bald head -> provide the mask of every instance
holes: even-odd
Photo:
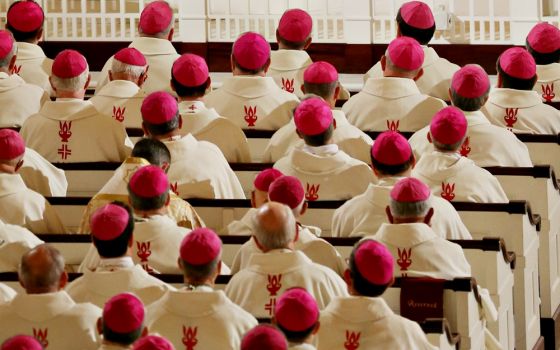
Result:
[[[254,218],[253,227],[254,225],[254,236],[258,242],[265,251],[276,249],[290,248],[291,243],[294,241],[296,233],[296,221],[291,209],[286,205],[276,202],[269,202],[260,207]]]
[[[30,250],[22,256],[19,272],[19,278],[22,286],[28,294],[39,294],[55,292],[64,288],[67,280],[67,275],[64,269],[65,263],[63,257],[57,249],[47,244],[41,244]]]

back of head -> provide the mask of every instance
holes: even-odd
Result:
[[[20,167],[25,151],[25,144],[23,139],[20,134],[15,131],[8,129],[0,129],[0,172],[6,172],[10,173],[18,170],[18,164]]]
[[[196,98],[204,96],[210,82],[209,77],[209,70],[204,58],[194,54],[184,54],[173,63],[171,78],[171,85],[179,97],[184,98]]]
[[[307,145],[314,147],[322,146],[327,144],[331,141],[334,129],[334,118],[330,106],[322,99],[318,97],[311,97],[301,102],[296,108],[294,112],[294,122],[298,133],[303,139]]]
[[[16,335],[4,341],[1,346],[0,350],[43,350],[43,346],[41,344],[38,340],[31,336],[25,335]]]
[[[305,191],[299,179],[293,176],[282,176],[272,182],[269,188],[268,195],[270,201],[277,202],[289,206],[292,210],[293,213],[296,218],[301,215],[305,204]]]
[[[394,186],[390,193],[390,212],[392,216],[396,221],[419,222],[423,222],[424,218],[428,213],[430,209],[430,199],[431,193],[429,187],[421,181],[415,178],[409,177],[401,180]]]
[[[113,80],[128,80],[136,83],[140,85],[144,82],[139,80],[146,73],[147,63],[145,56],[138,50],[134,48],[124,48],[117,52],[113,57],[110,71]]]
[[[6,29],[12,32],[16,41],[21,42],[27,42],[34,43],[40,39],[42,35],[45,16],[41,6],[36,1],[30,0],[24,0],[20,1],[16,1],[10,5],[7,14]]]
[[[170,185],[166,174],[159,166],[149,165],[140,168],[132,175],[128,184],[128,191],[130,203],[135,211],[154,211],[163,208],[168,204],[169,198],[169,193]]]
[[[466,136],[468,125],[466,118],[461,110],[452,106],[444,108],[436,113],[430,124],[430,137],[435,148],[442,152],[456,152],[462,145]]]
[[[260,207],[253,219],[254,236],[262,248],[266,251],[277,249],[283,249],[290,248],[291,243],[294,241],[296,234],[296,221],[292,211],[289,207],[283,204],[275,202],[269,202]]]
[[[240,35],[238,39],[234,42],[232,50],[232,61],[236,69],[244,75],[255,75],[262,74],[268,67],[270,63],[270,45],[266,39],[260,34],[253,32],[247,32]]]
[[[55,292],[61,290],[66,282],[63,278],[65,263],[61,253],[55,248],[47,244],[41,244],[28,251],[22,256],[19,271],[19,276],[20,282],[28,294],[42,294]]]
[[[490,89],[490,81],[488,76],[484,69],[478,65],[472,64],[468,64],[453,74],[450,90],[452,104],[463,111],[471,112],[473,111],[477,111],[486,103]]]
[[[545,22],[541,22],[534,26],[529,33],[526,39],[526,47],[528,51],[533,57],[537,65],[547,65],[553,63],[558,63],[560,60],[560,29],[554,25],[549,24]]]
[[[310,337],[317,327],[319,319],[319,309],[316,301],[312,295],[303,288],[296,287],[286,290],[277,301],[274,311],[274,322],[282,331],[290,343],[303,343]]]
[[[52,66],[51,83],[56,92],[62,91],[71,92],[77,92],[85,89],[89,79],[89,67],[85,57],[75,50],[64,50],[58,54],[55,58]]]
[[[285,11],[280,20],[277,31],[277,38],[279,45],[284,48],[295,50],[303,50],[308,44],[308,42],[311,37],[313,21],[310,15],[305,11],[301,9],[290,9]]]
[[[326,100],[333,98],[337,87],[339,83],[338,73],[335,67],[329,63],[324,61],[317,61],[307,67],[304,73],[304,87],[306,94],[314,94]]]
[[[212,284],[215,278],[218,274],[222,251],[222,243],[218,235],[212,230],[205,228],[200,228],[194,230],[183,238],[180,248],[180,257],[184,275],[190,285],[195,286],[206,284],[210,279]]]
[[[150,138],[143,138],[135,144],[131,154],[132,157],[142,158],[146,160],[151,164],[156,166],[161,167],[166,163],[169,164],[171,161],[171,155],[168,148],[164,143],[158,140]]]
[[[134,221],[130,208],[122,203],[118,202],[105,205],[94,212],[90,219],[90,225],[93,243],[97,250],[101,258],[115,258],[125,256],[129,246],[130,239],[133,233],[134,227]]]
[[[156,335],[151,335],[140,338],[133,346],[131,350],[175,350],[174,346],[170,341],[163,337]]]
[[[385,57],[384,76],[389,77],[397,77],[413,79],[417,77],[423,64],[424,58],[424,52],[421,46],[415,39],[408,37],[398,37],[389,44],[384,57]]]
[[[9,31],[4,30],[0,30],[0,70],[7,72],[11,69],[10,64],[13,64],[13,59],[17,52],[17,46],[12,35]]]
[[[376,139],[371,150],[371,156],[372,164],[378,176],[396,176],[404,173],[410,170],[414,163],[414,156],[411,147],[406,138],[397,132],[391,131],[387,131],[380,134]]]
[[[498,81],[498,86],[502,88],[507,88],[519,90],[532,90],[537,80],[536,69],[536,64],[534,59],[528,51],[520,47],[513,47],[503,52],[498,59],[497,63]]]
[[[279,170],[273,168],[269,168],[258,173],[253,182],[254,191],[252,191],[252,205],[254,208],[258,208],[268,201],[268,194],[269,188],[272,182],[283,175]]]
[[[261,324],[248,331],[243,337],[241,343],[240,350],[288,350],[288,343],[283,333],[275,327],[269,324]]]
[[[349,272],[351,280],[351,285],[353,292],[361,296],[374,297],[378,297],[382,295],[388,287],[392,284],[393,280],[394,258],[384,245],[374,240],[367,239],[359,242],[355,246],[349,258]]]
[[[141,335],[143,330],[145,311],[144,306],[141,300],[133,294],[129,293],[122,293],[114,296],[105,303],[102,316],[102,328],[104,341],[114,343],[121,345],[128,346],[135,342]]]
[[[420,1],[410,1],[403,4],[399,10],[396,19],[399,31],[402,36],[410,37],[413,38],[423,45],[427,45],[432,38],[436,27],[434,18],[431,10],[428,5]]]
[[[170,33],[173,28],[174,20],[173,11],[170,5],[166,1],[158,0],[146,5],[141,14],[139,24],[139,34],[142,36],[164,39],[168,38]]]
[[[172,95],[166,92],[160,91],[149,94],[144,100],[141,107],[141,111],[144,129],[151,135],[156,137],[166,135],[176,130],[180,127],[181,120],[177,100]]]

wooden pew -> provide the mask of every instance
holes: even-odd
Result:
[[[560,134],[556,135],[547,135],[525,134],[516,134],[517,137],[528,147],[533,164],[538,165],[548,164],[558,171],[560,168]]]

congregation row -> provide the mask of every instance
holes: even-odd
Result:
[[[560,134],[560,112],[546,103],[557,101],[553,83],[560,78],[560,29],[544,22],[528,32],[526,48],[514,47],[502,53],[497,62],[497,86],[492,87],[486,71],[474,63],[460,67],[440,57],[428,44],[434,34],[435,22],[429,6],[416,0],[403,4],[397,15],[398,34],[379,61],[364,77],[364,88],[352,97],[340,83],[337,69],[326,61],[313,62],[305,50],[311,45],[312,19],[304,10],[294,9],[284,12],[276,32],[279,50],[271,51],[269,43],[258,33],[244,32],[233,44],[231,55],[232,76],[214,91],[206,62],[196,54],[178,54],[172,46],[174,13],[165,0],[147,4],[139,19],[139,36],[130,46],[115,53],[103,67],[94,97],[84,100],[91,78],[87,59],[75,50],[63,50],[51,61],[37,44],[43,35],[44,12],[35,1],[15,1],[8,11],[6,29],[0,32],[0,156],[0,272],[17,272],[24,292],[16,293],[1,283],[0,334],[1,349],[279,349],[434,349],[418,324],[394,313],[382,296],[398,277],[427,277],[446,280],[473,275],[461,246],[447,240],[473,238],[451,202],[508,203],[509,199],[497,178],[483,167],[533,167],[528,148],[514,133]],[[77,234],[91,234],[92,244],[79,269],[83,276],[69,284],[62,254],[34,234],[70,233],[46,197],[65,197],[69,185],[64,172],[52,163],[116,162],[123,163],[86,206]],[[347,260],[321,236],[319,228],[300,224],[310,200],[348,200],[333,214],[331,235],[341,237],[363,237]],[[210,231],[187,199],[244,199],[249,191],[253,208],[240,219]],[[485,323],[498,321],[496,307],[482,284],[478,290],[484,302],[482,341],[469,333],[461,337],[492,350],[504,347]],[[275,165],[259,173],[251,189],[243,188],[231,164],[255,161],[254,153],[263,153],[261,161]],[[222,261],[222,243],[216,233],[251,237],[239,250],[230,267]],[[275,130],[264,151],[251,149],[244,133],[243,129]],[[178,290],[150,275],[161,273],[183,274],[185,286]],[[141,128],[145,136],[134,145],[125,128]],[[232,276],[224,291],[214,289],[219,274]],[[381,131],[375,141],[363,131]],[[270,319],[274,325],[257,325],[257,320]],[[398,132],[415,132],[409,141]],[[340,110],[334,106],[339,99],[347,100]]]

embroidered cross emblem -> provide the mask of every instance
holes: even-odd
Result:
[[[57,154],[59,154],[60,155],[62,160],[67,160],[68,156],[70,156],[72,153],[71,149],[68,148],[68,144],[62,144],[60,148],[58,149],[57,150]]]

